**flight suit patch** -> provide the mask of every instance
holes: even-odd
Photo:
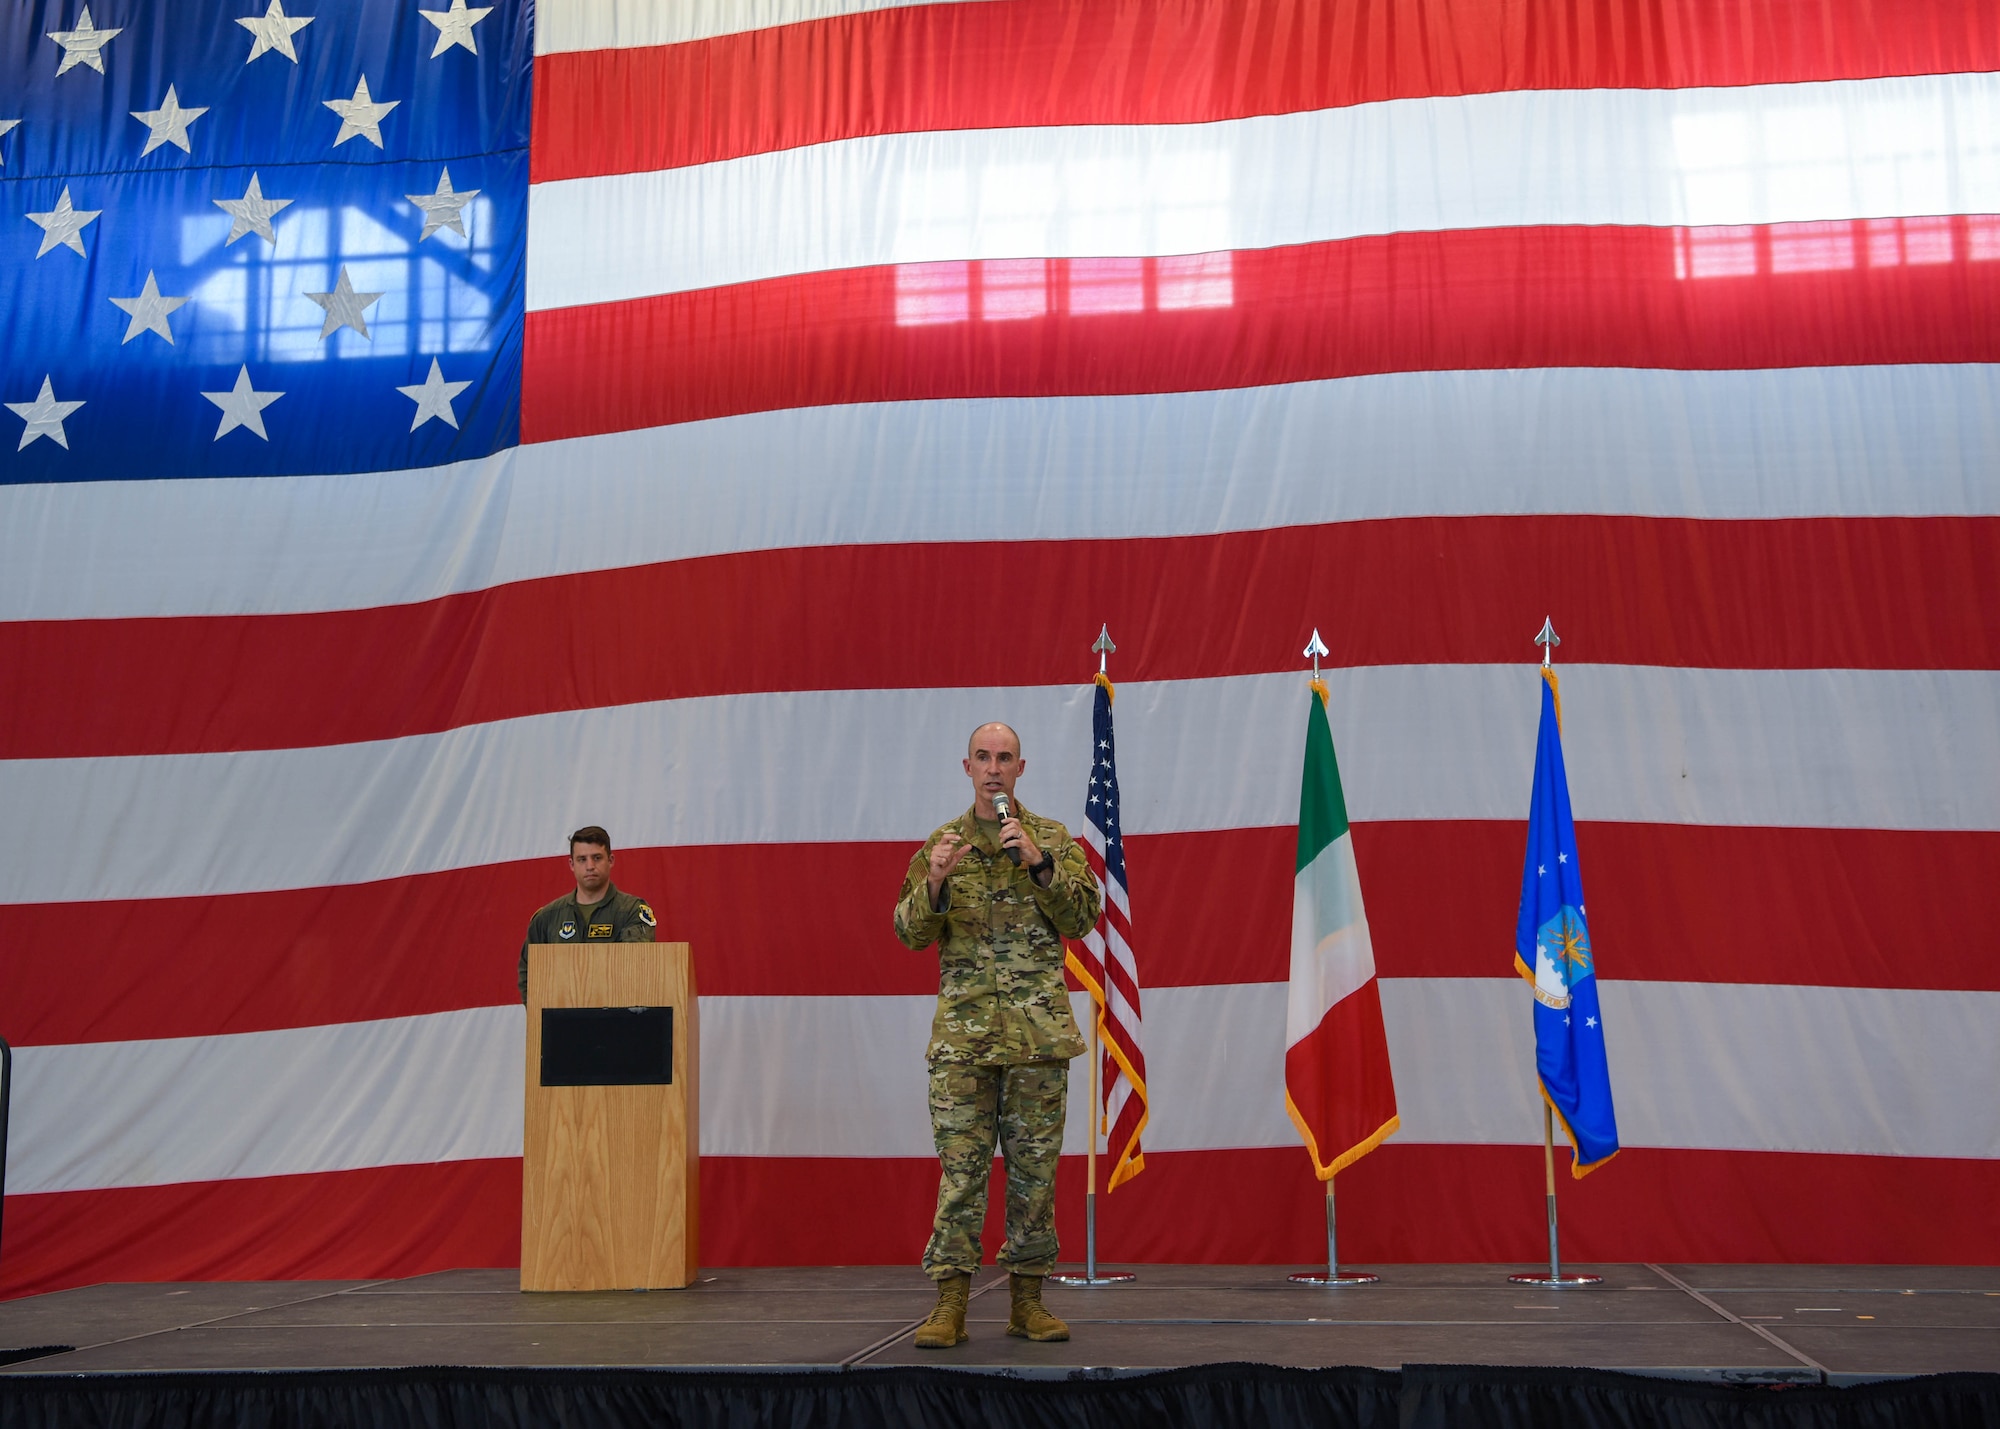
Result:
[[[587,936],[592,939],[609,938],[613,935],[613,925],[609,923],[594,923],[589,925]]]
[[[557,929],[558,937],[565,940],[572,939],[576,936],[577,929],[575,923],[567,921]]]

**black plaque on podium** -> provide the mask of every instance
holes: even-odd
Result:
[[[668,1085],[673,1083],[673,1008],[669,1006],[639,1006],[633,1007],[543,1008],[539,1083],[544,1086],[613,1086]]]

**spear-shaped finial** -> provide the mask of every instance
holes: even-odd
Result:
[[[1330,654],[1329,648],[1325,646],[1318,630],[1314,628],[1310,641],[1302,654],[1313,659],[1313,678],[1316,683],[1320,680],[1320,658]]]
[[[1546,616],[1544,623],[1534,640],[1535,644],[1542,647],[1542,663],[1544,668],[1551,668],[1551,650],[1562,642],[1553,629],[1552,620]]]
[[[1115,653],[1116,647],[1108,632],[1108,623],[1101,628],[1099,636],[1091,648],[1100,658],[1100,674],[1106,674],[1106,658],[1109,653]]]

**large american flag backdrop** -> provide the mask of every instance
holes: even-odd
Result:
[[[703,1024],[703,1252],[708,1263],[915,1262],[935,1189],[920,1062],[936,967],[894,943],[888,914],[911,847],[966,803],[962,739],[988,717],[1022,731],[1029,806],[1081,826],[1097,629],[1116,631],[1125,830],[1146,936],[1147,1169],[1102,1205],[1105,1259],[1313,1261],[1323,1200],[1283,1108],[1282,1055],[1306,633],[1320,628],[1403,1125],[1341,1181],[1343,1254],[1355,1260],[1534,1260],[1544,1245],[1529,1003],[1508,958],[1533,754],[1538,626],[1561,632],[1568,751],[1625,1155],[1564,1196],[1565,1254],[1618,1259],[2000,1261],[2000,366],[2000,28],[1985,0],[1324,0],[545,0],[179,0],[6,0],[0,103],[0,275],[7,310],[0,468],[0,1031],[20,1048],[0,1284],[13,1293],[95,1280],[388,1275],[517,1259],[523,1025],[512,976],[524,919],[564,887],[564,835],[598,821],[619,840],[618,877],[697,950]],[[1081,1155],[1066,1162],[1062,1230],[1080,1252]]]

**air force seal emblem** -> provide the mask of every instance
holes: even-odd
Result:
[[[1588,930],[1581,907],[1565,904],[1537,930],[1534,997],[1544,1005],[1559,1010],[1568,1008],[1575,983],[1593,972]]]
[[[557,930],[558,937],[565,940],[573,939],[576,935],[577,929],[576,924],[572,921],[566,921]]]

